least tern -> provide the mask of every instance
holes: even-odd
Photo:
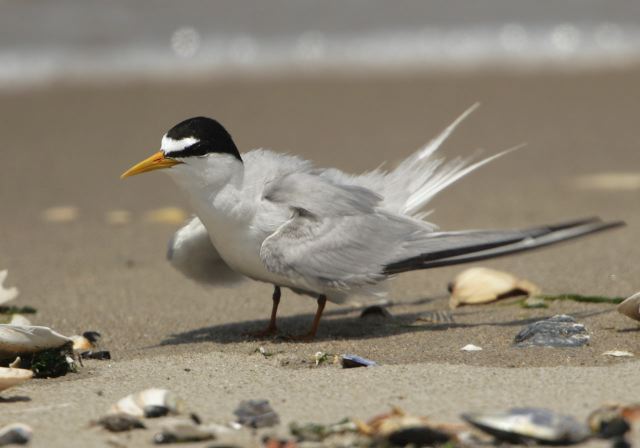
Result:
[[[274,285],[272,312],[269,325],[261,334],[266,335],[277,332],[276,317],[282,286],[317,299],[317,310],[310,330],[302,339],[314,339],[327,300],[341,304],[354,295],[380,296],[385,294],[388,279],[403,272],[477,261],[537,248],[623,225],[619,222],[606,222],[593,218],[516,230],[482,230],[438,231],[435,225],[425,220],[424,208],[435,195],[465,175],[508,152],[503,152],[477,162],[460,158],[447,161],[435,156],[435,152],[461,121],[475,109],[475,104],[426,145],[389,171],[378,169],[359,175],[352,175],[333,168],[321,169],[298,157],[258,148],[241,155],[228,131],[215,120],[203,117],[190,118],[174,126],[162,138],[160,150],[125,172],[122,177],[164,169],[187,195],[196,216],[174,234],[169,246],[168,257],[174,267],[191,279],[208,284],[228,284],[248,278]]]

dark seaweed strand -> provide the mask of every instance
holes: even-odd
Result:
[[[625,300],[625,297],[618,297],[596,296],[586,296],[578,294],[560,294],[558,295],[541,295],[535,296],[541,298],[546,301],[565,300],[569,300],[578,302],[591,303],[603,303],[618,304]]]

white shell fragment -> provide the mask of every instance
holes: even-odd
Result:
[[[617,311],[635,320],[640,321],[640,292],[639,292],[624,300],[624,301],[617,306]]]
[[[0,392],[14,386],[18,385],[27,381],[33,377],[33,371],[25,369],[15,368],[0,367]]]
[[[123,413],[137,417],[143,417],[152,418],[181,413],[182,404],[178,398],[171,392],[165,389],[151,388],[127,396],[119,400],[110,410],[111,414]]]
[[[460,416],[469,423],[483,431],[494,436],[497,440],[528,445],[532,442],[537,442],[545,444],[566,445],[578,443],[589,437],[591,433],[586,425],[577,421],[573,417],[559,414],[547,409],[539,408],[516,408],[503,412],[471,413]]]
[[[611,351],[607,351],[603,353],[603,356],[622,357],[632,357],[635,355],[632,353],[627,351],[613,350]]]
[[[471,344],[467,344],[467,345],[461,348],[461,351],[473,352],[477,351],[481,351],[482,349],[481,347]]]
[[[5,281],[8,274],[8,270],[2,270],[0,273],[0,304],[8,302],[14,299],[18,296],[19,292],[16,287],[7,288],[3,286],[4,281]]]
[[[19,353],[33,353],[47,349],[58,348],[72,341],[70,339],[60,334],[47,327],[39,326],[23,326],[4,324],[0,324],[0,355],[14,354]]]
[[[20,326],[32,326],[31,321],[24,316],[20,314],[13,314],[11,319],[9,323],[9,325]]]
[[[450,300],[450,307],[455,308],[461,305],[472,304],[481,304],[491,302],[497,300],[503,296],[509,295],[520,292],[524,295],[535,295],[540,293],[540,288],[526,280],[519,279],[509,273],[482,267],[473,267],[458,274],[450,286],[451,293]]]
[[[0,429],[0,446],[10,445],[14,444],[18,444],[23,445],[29,443],[32,436],[32,429],[27,425],[20,423],[15,423],[6,426]]]

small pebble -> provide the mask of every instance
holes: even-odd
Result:
[[[116,414],[108,415],[99,419],[95,424],[99,425],[112,432],[122,432],[134,429],[144,429],[145,425],[137,417],[122,413]]]
[[[280,421],[279,416],[271,406],[267,400],[247,400],[241,402],[234,412],[237,417],[237,422],[243,426],[254,428],[259,428],[273,426],[277,425]]]

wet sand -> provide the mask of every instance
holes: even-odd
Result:
[[[634,399],[628,392],[639,389],[636,360],[604,357],[602,352],[615,349],[640,353],[639,325],[604,305],[557,302],[547,309],[527,310],[508,303],[456,309],[454,326],[411,325],[420,313],[447,309],[446,285],[463,266],[402,275],[393,283],[391,321],[361,321],[357,307],[329,305],[317,341],[307,345],[279,340],[251,341],[243,333],[265,326],[270,307],[270,286],[249,282],[232,289],[204,289],[182,278],[164,261],[166,242],[177,225],[146,222],[144,213],[165,206],[189,207],[167,176],[155,173],[122,181],[117,177],[124,169],[156,150],[165,129],[188,115],[204,114],[216,117],[232,132],[241,151],[260,146],[301,155],[321,165],[361,171],[396,162],[428,140],[476,100],[483,104],[443,147],[446,156],[468,155],[482,147],[487,155],[525,141],[529,146],[485,167],[444,192],[433,203],[431,219],[445,229],[528,226],[594,215],[628,221],[626,228],[533,253],[482,263],[530,279],[548,293],[626,296],[640,288],[638,189],[589,190],[576,187],[578,176],[608,172],[639,172],[637,117],[640,111],[633,95],[640,69],[605,73],[516,75],[500,73],[307,77],[97,85],[59,85],[28,92],[0,92],[0,153],[4,155],[0,170],[0,268],[9,268],[8,283],[22,290],[15,304],[36,306],[38,313],[32,320],[69,335],[91,329],[104,333],[103,345],[112,351],[112,362],[88,362],[82,373],[55,380],[37,380],[2,396],[30,397],[28,401],[0,402],[0,423],[19,420],[35,426],[34,446],[102,446],[110,437],[86,425],[124,394],[149,386],[167,386],[194,403],[193,408],[208,420],[225,422],[240,398],[269,398],[284,420],[332,422],[347,416],[367,418],[395,403],[414,412],[455,420],[459,412],[517,405],[542,405],[582,417],[603,401]],[[512,338],[527,322],[560,313],[569,313],[586,325],[592,337],[589,346],[578,349],[513,349]],[[281,305],[280,326],[285,333],[304,332],[312,317],[314,302],[286,291]],[[344,371],[336,367],[310,368],[315,351],[358,354],[382,363],[380,369]],[[45,222],[41,216],[46,207],[77,206],[78,218],[68,223]],[[116,209],[131,212],[129,224],[109,225],[104,215]],[[464,354],[459,348],[470,343],[481,346],[482,352]],[[267,360],[254,352],[260,345],[277,354]],[[130,443],[147,445],[150,432],[141,432]]]

